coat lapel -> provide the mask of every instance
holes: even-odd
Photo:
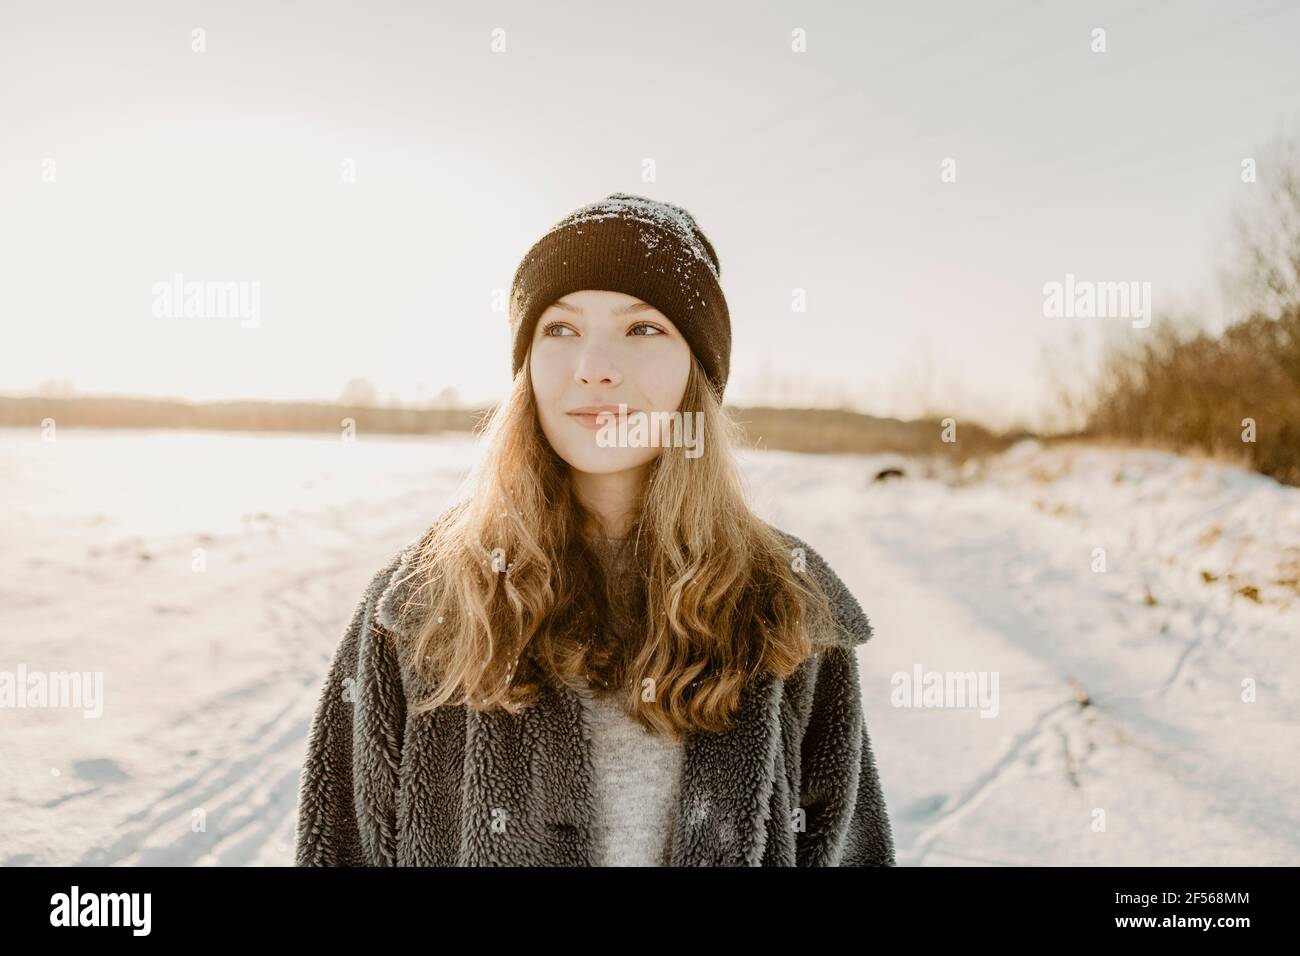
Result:
[[[594,845],[590,825],[594,815],[591,763],[576,696],[546,684],[538,704],[518,714],[467,708],[462,803],[462,833],[459,866],[592,866]]]
[[[687,734],[681,784],[681,797],[674,835],[671,860],[673,866],[759,866],[764,853],[780,736],[779,710],[783,681],[767,674],[747,687],[732,727],[720,734],[694,733]]]

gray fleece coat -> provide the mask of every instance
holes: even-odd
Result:
[[[407,705],[431,690],[390,639],[409,643],[415,625],[399,612],[413,581],[408,575],[419,541],[402,550],[373,576],[334,654],[312,724],[300,784],[295,854],[297,866],[588,866],[593,864],[593,787],[586,713],[576,693],[556,681],[546,687],[539,704],[519,715],[447,704],[427,713],[408,714]],[[894,866],[892,833],[863,717],[856,650],[873,632],[858,602],[824,560],[801,539],[775,528],[792,548],[803,548],[806,565],[830,597],[838,627],[794,673],[782,680],[766,676],[748,686],[732,728],[725,732],[687,734],[671,853],[673,866]]]

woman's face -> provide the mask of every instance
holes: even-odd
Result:
[[[535,327],[529,362],[532,383],[542,429],[554,450],[579,473],[606,474],[643,468],[663,449],[625,441],[602,447],[600,425],[593,417],[574,416],[574,411],[583,407],[611,405],[616,417],[620,403],[627,405],[627,412],[677,412],[684,395],[691,363],[690,347],[672,322],[658,310],[629,294],[603,290],[580,290],[561,297],[540,316]],[[604,435],[615,433],[617,418]]]

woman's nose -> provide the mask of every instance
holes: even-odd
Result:
[[[594,383],[607,384],[616,384],[620,377],[619,372],[603,351],[597,348],[585,350],[578,363],[574,376],[583,384],[589,385]]]

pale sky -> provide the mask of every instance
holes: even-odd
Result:
[[[423,401],[452,386],[466,404],[497,400],[510,384],[505,292],[520,258],[545,229],[573,209],[619,190],[666,200],[692,211],[718,251],[734,328],[729,403],[827,403],[841,397],[866,413],[909,416],[926,402],[960,416],[1035,423],[1053,386],[1043,349],[1086,370],[1104,334],[1141,335],[1125,319],[1045,318],[1043,284],[1065,278],[1150,282],[1154,308],[1210,297],[1230,209],[1242,192],[1241,163],[1300,114],[1300,1],[893,3],[402,3],[128,2],[5,4],[0,10],[0,394],[27,394],[49,380],[70,380],[80,392],[234,399],[334,400],[351,377],[369,378],[384,397]],[[187,280],[257,284],[259,318],[155,316],[154,286],[180,273]],[[956,182],[941,181],[944,159],[955,159]],[[1105,28],[1106,52],[1091,51],[1096,27]],[[791,309],[796,288],[806,292],[806,312]],[[206,52],[192,50],[194,29],[203,29]],[[807,52],[791,49],[801,29]]]

